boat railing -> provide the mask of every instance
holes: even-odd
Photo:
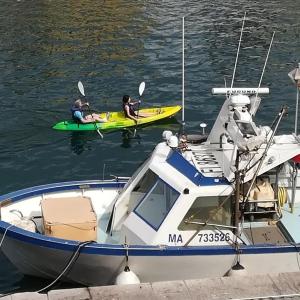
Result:
[[[114,181],[118,182],[123,180],[127,180],[126,181],[130,179],[130,177],[126,177],[118,176],[111,174],[110,173],[110,177],[113,177],[112,181]]]
[[[266,218],[264,217],[275,219],[279,217],[280,217],[279,203],[279,199],[261,199],[257,200],[248,200],[243,204],[243,208],[240,209],[243,211],[243,214],[249,217],[250,221],[252,221],[257,218]]]
[[[193,224],[207,226],[212,226],[217,228],[230,229],[234,229],[237,227],[233,226],[220,224],[212,223],[203,222],[191,221],[186,220],[185,223],[188,224]]]

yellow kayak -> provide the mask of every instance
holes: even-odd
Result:
[[[103,131],[133,127],[137,125],[143,125],[174,116],[178,112],[181,110],[181,106],[172,106],[140,109],[139,111],[142,115],[142,113],[149,113],[154,114],[148,117],[140,117],[137,124],[131,119],[125,117],[123,112],[110,112],[109,114],[108,121],[104,123],[85,123],[87,124],[77,123],[72,120],[59,122],[53,126],[53,129],[59,130],[72,131],[88,131],[99,130]],[[108,113],[100,113],[99,116],[104,119]]]

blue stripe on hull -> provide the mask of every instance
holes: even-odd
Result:
[[[206,256],[217,255],[229,255],[236,254],[234,247],[228,246],[190,246],[186,247],[174,246],[142,246],[130,245],[129,247],[130,255],[139,256],[189,256],[202,255]],[[33,244],[39,247],[43,247],[60,250],[73,252],[79,244],[79,242],[44,236],[40,234],[29,232],[15,226],[8,229],[6,233],[6,236],[23,242]],[[239,248],[242,254],[258,254],[298,252],[296,245],[281,245],[283,246],[262,244],[263,245],[247,246],[243,245]],[[92,243],[86,246],[81,250],[82,253],[100,255],[119,255],[123,256],[127,253],[122,245],[117,245]],[[1,221],[0,221],[0,231],[2,235],[11,224]]]

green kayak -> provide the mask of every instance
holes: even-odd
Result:
[[[125,117],[123,112],[110,112],[109,115],[108,122],[102,123],[87,123],[85,124],[77,123],[71,120],[69,121],[63,121],[58,123],[53,126],[53,129],[59,130],[70,131],[93,131],[98,129],[102,131],[120,129],[124,128],[133,127],[137,124],[131,119]],[[138,121],[137,125],[143,125],[174,116],[181,108],[181,106],[173,106],[165,107],[140,109],[140,113],[153,113],[153,115],[148,117],[140,117]],[[100,113],[99,116],[105,119],[106,113]]]

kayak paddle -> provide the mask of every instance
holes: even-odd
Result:
[[[139,115],[139,109],[140,103],[140,99],[145,89],[145,82],[141,82],[139,86],[139,99],[137,111],[137,119],[138,119]],[[135,137],[137,129],[138,121],[138,120],[137,120],[136,125],[134,131],[134,137]]]
[[[78,81],[78,88],[81,94],[85,97],[85,94],[84,87],[81,81]],[[100,136],[102,139],[103,137],[103,135],[98,128],[96,124],[96,121],[93,122],[95,129]],[[92,112],[91,112],[89,104],[88,106],[87,104],[89,112],[92,117]]]

